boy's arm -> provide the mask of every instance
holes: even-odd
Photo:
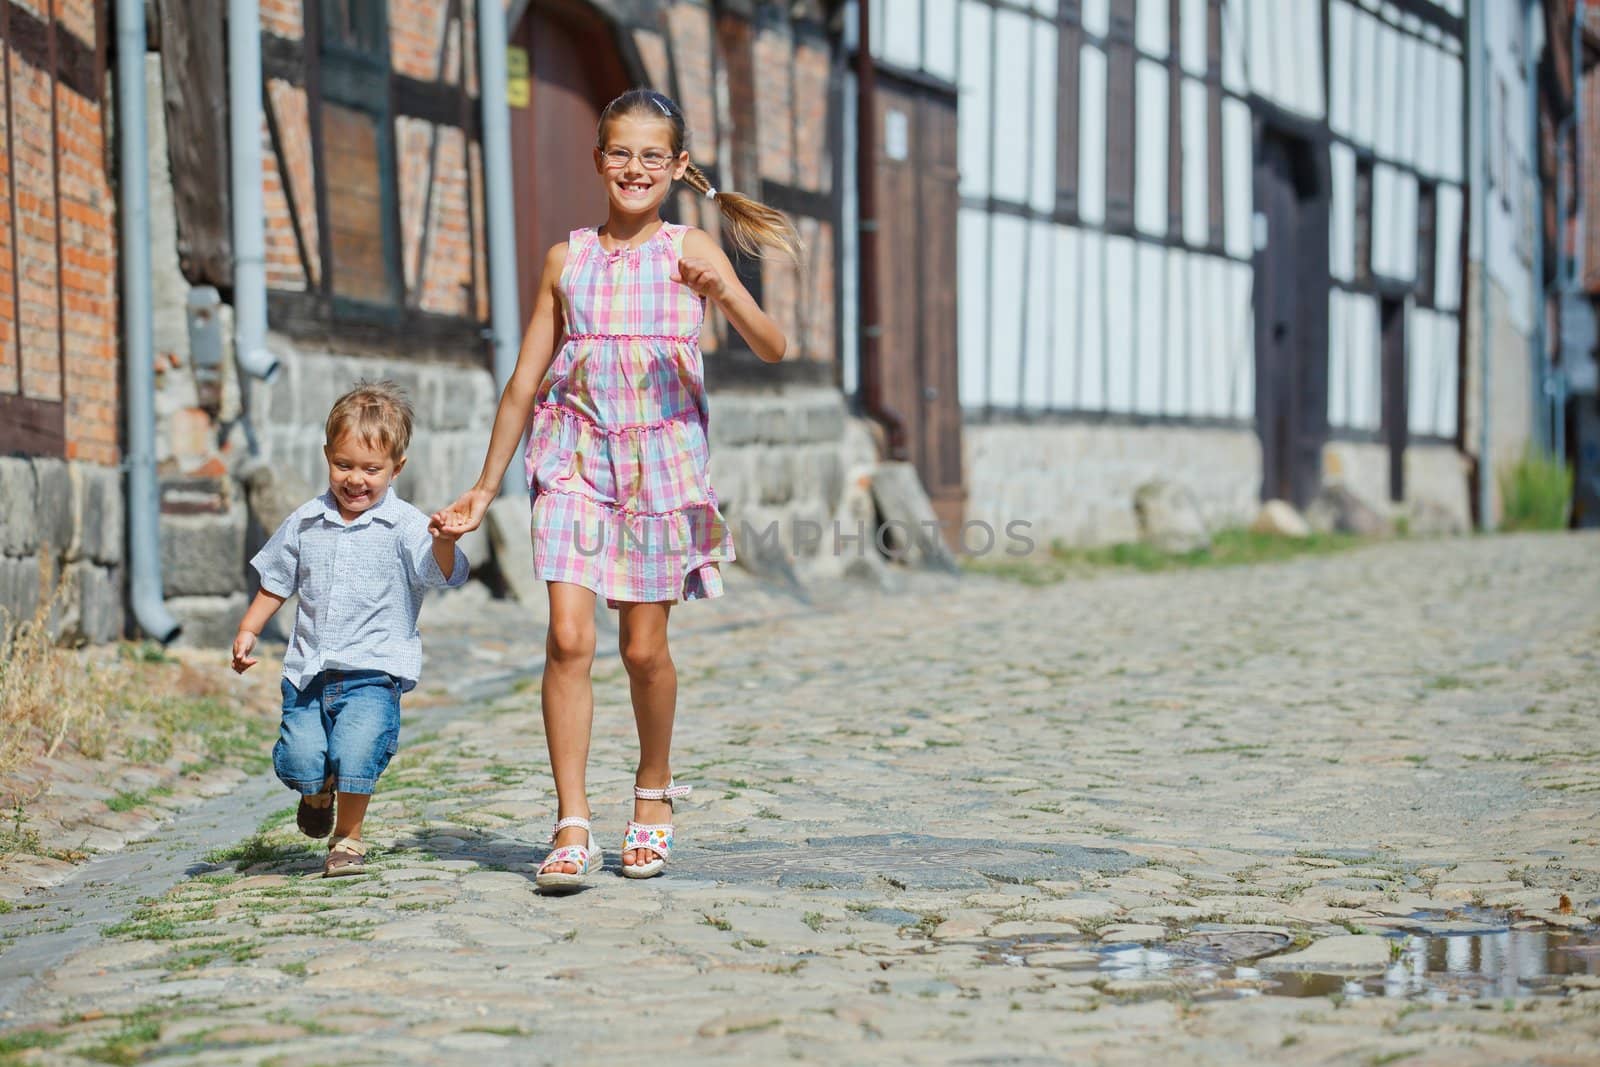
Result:
[[[237,673],[242,673],[260,661],[251,655],[257,638],[264,627],[284,602],[286,598],[260,589],[241,620],[232,649],[232,667]]]
[[[455,566],[458,549],[455,538],[443,533],[435,533],[432,539],[432,554],[442,576],[449,583]]]
[[[260,588],[241,621],[233,646],[233,669],[240,674],[259,661],[251,655],[259,633],[291,593],[296,591],[299,545],[298,510],[284,521],[250,562],[260,581]]]
[[[469,575],[469,563],[457,543],[459,533],[444,526],[435,519],[430,520],[426,538],[418,538],[411,551],[409,561],[414,582],[424,588],[457,587],[465,583]]]

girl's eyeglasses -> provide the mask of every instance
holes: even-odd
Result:
[[[640,164],[647,170],[658,171],[665,169],[673,162],[674,157],[668,153],[655,150],[647,150],[637,154]],[[611,169],[623,169],[637,155],[627,148],[608,148],[604,153],[605,165]]]

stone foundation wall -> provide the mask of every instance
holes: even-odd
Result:
[[[988,523],[999,535],[1016,519],[1032,524],[1027,534],[1041,551],[1057,540],[1070,546],[1091,546],[1138,540],[1139,532],[1133,508],[1134,493],[1141,484],[1161,476],[1193,491],[1210,529],[1248,524],[1257,513],[1262,472],[1260,445],[1253,429],[1019,422],[1015,423],[969,423],[963,428],[965,469],[969,492],[965,519]]]
[[[833,572],[833,528],[851,471],[874,463],[877,453],[865,423],[849,414],[842,393],[830,387],[789,387],[771,390],[721,391],[710,394],[711,477],[724,515],[732,527],[741,564],[756,572],[794,567],[793,574],[804,577],[812,569]],[[757,542],[775,528],[779,555],[762,555]],[[825,534],[815,543],[803,534],[807,528]]]
[[[449,504],[477,479],[499,397],[491,373],[482,366],[430,363],[413,359],[385,358],[304,349],[275,334],[269,344],[283,364],[280,376],[270,387],[259,387],[255,418],[264,452],[273,465],[294,472],[315,493],[326,487],[327,467],[323,454],[325,421],[334,400],[360,380],[392,380],[405,392],[414,407],[414,429],[406,466],[394,483],[401,496],[427,512]]]
[[[1498,525],[1503,508],[1499,478],[1522,457],[1533,432],[1535,378],[1532,339],[1519,328],[1506,290],[1491,277],[1488,290],[1490,379],[1489,404],[1490,469],[1493,475],[1490,487],[1491,522]],[[1482,417],[1481,361],[1479,352],[1481,275],[1478,266],[1469,265],[1466,308],[1467,364],[1461,425],[1463,429],[1462,445],[1467,455],[1474,458],[1480,450]]]
[[[8,621],[31,619],[44,600],[52,599],[50,631],[66,643],[105,642],[119,638],[123,630],[123,500],[120,476],[116,469],[88,463],[38,458],[0,458],[0,606]]]
[[[1331,442],[1323,447],[1323,486],[1343,485],[1376,511],[1393,521],[1403,520],[1411,531],[1424,534],[1463,533],[1471,528],[1468,475],[1470,461],[1452,446],[1414,443],[1407,448],[1404,463],[1404,500],[1390,500],[1388,446],[1370,442]]]

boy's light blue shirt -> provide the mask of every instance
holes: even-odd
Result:
[[[381,670],[398,678],[404,691],[414,687],[421,673],[421,642],[416,623],[426,589],[461,586],[468,578],[468,562],[459,546],[455,547],[453,568],[447,580],[433,556],[427,516],[397,496],[391,486],[379,503],[346,524],[330,491],[304,504],[288,517],[251,561],[265,591],[283,597],[299,594],[296,618],[284,661],[284,677],[299,690],[323,670]]]

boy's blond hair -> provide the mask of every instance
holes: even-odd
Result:
[[[362,380],[356,383],[355,387],[337,399],[328,416],[325,428],[325,444],[331,447],[349,432],[365,445],[384,449],[394,461],[403,458],[409,446],[413,423],[413,408],[405,395],[395,383],[386,380],[375,382]]]

